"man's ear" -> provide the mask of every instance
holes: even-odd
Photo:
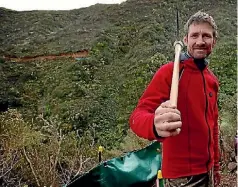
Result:
[[[187,46],[188,40],[187,36],[184,36],[183,41],[184,45]]]
[[[215,46],[216,42],[216,38],[214,38],[212,46],[212,48]]]

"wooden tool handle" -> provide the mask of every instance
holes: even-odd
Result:
[[[178,90],[179,80],[179,67],[180,59],[180,55],[183,45],[184,44],[180,41],[175,41],[174,45],[175,49],[175,57],[173,70],[172,81],[170,95],[170,100],[172,105],[177,107]]]

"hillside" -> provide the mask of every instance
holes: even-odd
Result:
[[[80,110],[80,105],[74,107],[70,103],[84,103],[91,107],[90,101],[97,102],[101,100],[115,103],[111,110],[118,111],[114,115],[123,120],[123,127],[127,126],[126,122],[129,114],[134,106],[146,83],[161,63],[165,63],[173,58],[173,44],[175,40],[176,26],[176,6],[180,7],[180,34],[182,39],[183,25],[190,15],[187,10],[194,12],[198,10],[203,10],[213,15],[216,20],[219,30],[219,41],[215,52],[211,66],[216,69],[218,76],[224,76],[224,68],[231,72],[223,84],[230,88],[222,89],[230,95],[235,94],[235,77],[236,67],[235,63],[236,33],[236,10],[234,9],[235,1],[201,1],[197,2],[185,1],[178,3],[171,1],[143,0],[137,1],[129,0],[119,5],[104,5],[98,4],[90,7],[68,11],[33,11],[19,12],[0,8],[0,21],[2,26],[0,30],[0,55],[17,57],[58,54],[78,51],[86,49],[90,51],[90,58],[79,63],[67,59],[45,63],[38,61],[26,64],[19,64],[9,63],[1,65],[8,81],[17,85],[12,87],[5,99],[10,105],[20,105],[24,110],[28,110],[26,103],[36,106],[32,112],[39,113],[40,108],[50,107],[54,115],[63,113],[56,110],[52,100],[57,100],[58,105],[63,104],[66,111],[73,107],[72,116],[75,109]],[[8,67],[16,70],[9,72]],[[22,82],[17,76],[24,77]],[[109,121],[113,123],[118,124],[118,121]],[[222,58],[223,62],[215,62]],[[86,100],[79,97],[86,96]],[[116,110],[115,107],[119,107],[120,111]],[[5,91],[0,94],[7,95]],[[63,110],[61,106],[56,109]],[[217,54],[225,54],[221,57]],[[103,107],[100,103],[97,107]],[[222,68],[218,66],[222,63]],[[93,109],[88,109],[89,113]],[[82,118],[87,118],[82,114]],[[70,118],[66,114],[65,118]],[[112,96],[108,95],[111,91]],[[12,102],[11,97],[15,98]],[[103,96],[105,91],[107,95]]]
[[[166,1],[154,0],[129,0],[119,5],[107,5],[97,4],[89,7],[67,11],[31,11],[19,12],[0,8],[0,57],[8,56],[17,58],[29,56],[56,55],[72,53],[86,50],[90,51],[87,58],[76,59],[67,57],[63,58],[44,60],[40,59],[24,62],[0,59],[0,72],[2,79],[0,83],[0,101],[1,111],[11,108],[16,109],[22,116],[24,121],[39,131],[44,123],[39,118],[50,121],[58,121],[57,129],[64,134],[75,132],[80,142],[91,141],[93,146],[104,145],[107,150],[119,149],[124,152],[128,149],[121,145],[128,145],[130,141],[125,142],[125,138],[128,138],[128,119],[130,114],[146,86],[159,66],[174,58],[174,51],[173,44],[176,38],[176,7],[178,7],[180,15],[180,34],[181,40],[183,35],[183,26],[190,15],[199,10],[206,11],[214,17],[219,29],[219,39],[215,50],[210,59],[210,67],[218,77],[220,81],[219,105],[221,118],[221,122],[225,127],[220,129],[227,135],[223,139],[231,149],[226,154],[233,152],[231,143],[235,134],[236,116],[236,66],[237,58],[236,33],[237,29],[236,12],[236,1],[232,0],[191,1],[187,0],[181,2],[173,0]],[[87,154],[93,155],[92,150],[87,147]]]
[[[112,35],[126,27],[138,27],[137,29],[149,28],[150,25],[159,25],[161,38],[157,38],[158,46],[167,39],[172,43],[175,38],[175,6],[179,7],[181,19],[181,27],[190,15],[188,11],[193,12],[200,10],[204,10],[213,15],[216,19],[220,33],[221,39],[225,41],[226,37],[236,32],[235,7],[237,2],[233,1],[201,1],[197,2],[185,1],[177,3],[175,1],[141,0],[137,1],[129,0],[119,5],[105,5],[97,4],[87,8],[76,9],[69,11],[31,11],[21,12],[13,11],[2,8],[0,10],[0,19],[1,23],[0,36],[1,47],[0,48],[0,55],[5,55],[7,54],[19,56],[24,56],[28,54],[33,55],[52,54],[62,52],[72,52],[85,49],[90,49],[94,41],[106,32]],[[233,15],[235,19],[230,19]]]

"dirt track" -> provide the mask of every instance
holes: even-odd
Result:
[[[55,55],[46,55],[30,56],[20,57],[6,56],[2,57],[7,61],[22,62],[27,62],[35,60],[39,60],[41,61],[45,60],[49,60],[61,58],[68,57],[76,58],[87,57],[88,55],[88,51],[86,50],[82,50],[84,51],[80,51],[73,53],[63,53]]]

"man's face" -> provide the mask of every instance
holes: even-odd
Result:
[[[216,42],[215,38],[213,36],[213,30],[212,26],[205,22],[199,23],[193,22],[189,27],[187,36],[184,37],[184,43],[187,47],[188,53],[193,57],[197,59],[201,59],[205,58],[211,53],[214,46]]]

